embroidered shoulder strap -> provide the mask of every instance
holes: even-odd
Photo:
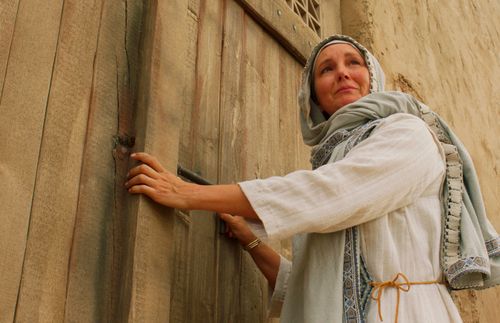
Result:
[[[346,323],[364,323],[366,319],[367,306],[370,299],[371,292],[373,288],[370,284],[372,279],[367,270],[362,256],[360,250],[357,227],[353,227],[345,230],[344,264],[343,283],[343,307],[344,311],[343,320]]]

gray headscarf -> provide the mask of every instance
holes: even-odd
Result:
[[[314,48],[305,66],[299,98],[301,128],[304,142],[312,147],[311,160],[314,167],[342,159],[351,148],[369,135],[371,131],[381,119],[396,113],[409,113],[423,119],[439,139],[446,156],[446,180],[442,191],[443,213],[443,221],[441,265],[449,286],[454,289],[491,287],[500,283],[500,238],[487,218],[476,173],[471,158],[462,143],[442,119],[425,105],[409,95],[401,92],[384,92],[384,75],[379,63],[367,49],[350,37],[342,35],[335,35],[325,39]],[[341,108],[326,119],[320,108],[311,98],[314,63],[320,51],[334,41],[347,42],[359,50],[365,60],[370,76],[370,94]]]
[[[325,48],[336,43],[348,43],[358,50],[363,57],[368,68],[370,77],[370,82],[369,93],[374,93],[384,91],[385,77],[381,66],[376,58],[363,46],[352,38],[342,35],[334,35],[323,40],[314,48],[307,62],[303,72],[301,87],[298,98],[300,109],[301,127],[304,142],[308,145],[313,146],[317,144],[324,138],[329,136],[332,132],[329,126],[330,122],[325,122],[326,119],[320,108],[312,98],[311,90],[314,88],[313,83],[314,79],[313,75],[314,71],[314,67],[318,54]],[[333,120],[333,116],[328,119]]]

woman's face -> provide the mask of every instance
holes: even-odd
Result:
[[[333,44],[323,49],[320,53],[316,61],[314,72],[314,80],[316,96],[321,109],[330,115],[334,113],[340,108],[361,98],[369,93],[369,71],[363,58],[359,52],[349,44]]]

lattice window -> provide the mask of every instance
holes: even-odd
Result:
[[[303,20],[305,24],[320,36],[321,36],[320,11],[320,0],[286,0],[286,2],[291,9]]]

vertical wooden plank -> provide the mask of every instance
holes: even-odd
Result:
[[[16,311],[16,321],[25,322],[61,322],[64,317],[68,268],[78,195],[82,157],[88,116],[88,109],[91,90],[93,68],[100,14],[100,3],[92,4],[85,2],[68,0],[64,2],[56,57],[48,102],[39,161],[22,278],[18,304]]]
[[[311,169],[309,161],[310,153],[310,148],[304,144],[302,137],[300,126],[299,109],[297,97],[300,85],[303,67],[289,55],[285,52],[281,50],[279,61],[279,123],[280,157],[281,175],[300,169]]]
[[[246,142],[247,130],[244,126],[243,112],[244,104],[242,97],[244,75],[245,71],[242,58],[244,54],[243,44],[245,35],[244,31],[245,15],[243,11],[233,0],[228,0],[226,4],[224,16],[224,33],[222,57],[221,99],[220,122],[220,137],[219,178],[221,183],[230,183],[241,177],[241,170],[245,168],[244,160],[246,156],[242,148]],[[221,240],[219,245],[218,286],[217,322],[242,322],[239,304],[240,269],[242,258],[240,247],[231,241]]]
[[[156,156],[165,167],[173,171],[176,169],[180,127],[183,111],[182,98],[185,88],[186,65],[184,56],[187,48],[187,33],[186,14],[188,6],[187,0],[169,2],[156,0],[145,4],[145,13],[140,60],[140,77],[138,91],[138,107],[135,126],[137,130],[137,149],[146,151]],[[129,217],[134,231],[131,235],[128,250],[131,256],[127,260],[125,276],[131,279],[124,284],[130,284],[130,308],[127,320],[135,322],[165,322],[169,320],[171,292],[173,239],[173,210],[161,207],[142,197],[131,197]]]
[[[190,306],[191,278],[196,269],[191,266],[192,259],[190,255],[193,246],[192,235],[192,218],[188,212],[176,211],[173,223],[174,227],[172,240],[173,244],[173,261],[175,265],[172,269],[172,284],[171,288],[172,292],[170,312],[170,320],[174,322],[183,322],[187,321],[191,311],[195,313],[196,309]],[[192,169],[194,145],[192,145],[196,130],[192,128],[193,118],[195,121],[198,115],[191,113],[194,109],[196,90],[196,65],[198,45],[199,21],[200,1],[189,1],[187,13],[187,22],[188,30],[187,34],[188,44],[185,61],[187,74],[185,75],[186,85],[185,91],[183,95],[183,106],[186,110],[183,115],[181,133],[179,140],[179,163],[185,167]]]
[[[5,77],[0,98],[0,132],[5,138],[0,146],[0,180],[6,189],[0,195],[0,205],[2,205],[2,224],[0,228],[0,258],[2,262],[0,266],[0,322],[13,322],[24,257],[38,158],[48,96],[59,29],[62,1],[55,1],[23,1],[19,6],[16,18],[17,22],[8,56],[9,63],[5,72]]]
[[[128,223],[125,209],[127,196],[123,186],[125,175],[128,170],[128,154],[131,147],[124,142],[126,138],[131,138],[134,131],[132,125],[134,102],[136,94],[136,75],[138,60],[139,36],[142,19],[142,1],[111,2],[107,1],[102,3],[94,65],[84,156],[69,269],[66,298],[65,321],[72,322],[124,321],[121,307],[125,296],[122,292],[122,284],[125,279],[123,273],[126,245],[129,238]]]
[[[214,5],[202,0],[199,6],[190,5],[188,15],[191,26],[190,47],[187,57],[191,70],[188,92],[184,95],[186,109],[180,142],[179,162],[213,182],[217,182],[219,139],[219,105],[221,61],[223,0]],[[216,217],[211,212],[190,212],[190,216],[180,213],[175,224],[175,261],[172,306],[170,319],[175,322],[216,322],[217,284],[217,242],[218,238]]]

